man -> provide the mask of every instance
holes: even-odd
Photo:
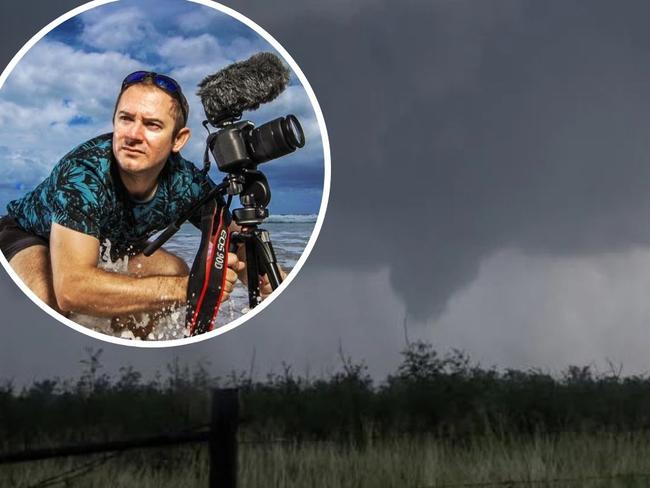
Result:
[[[126,77],[116,102],[113,119],[114,132],[88,141],[67,154],[36,189],[7,206],[9,214],[0,220],[0,249],[23,282],[42,300],[52,308],[63,313],[73,312],[112,317],[165,309],[185,303],[189,269],[182,259],[162,249],[147,258],[141,253],[148,237],[168,225],[210,188],[213,184],[206,175],[180,156],[180,151],[190,139],[190,129],[186,127],[189,107],[179,85],[171,78],[151,72],[139,71]],[[104,239],[110,240],[112,258],[129,255],[127,276],[97,268],[100,247]],[[230,253],[223,299],[229,295],[245,264]]]

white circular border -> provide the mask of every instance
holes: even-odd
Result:
[[[286,50],[267,32],[250,19],[230,8],[210,0],[185,0],[191,3],[197,3],[220,11],[239,21],[255,31],[279,52],[299,79],[310,100],[318,122],[323,146],[324,168],[324,185],[320,208],[314,230],[300,258],[288,276],[271,295],[255,308],[237,319],[213,331],[193,337],[163,341],[145,341],[124,339],[103,334],[76,323],[56,312],[38,298],[22,281],[9,264],[4,256],[0,251],[0,261],[13,280],[32,301],[52,317],[77,331],[96,339],[126,346],[150,348],[161,348],[185,345],[199,342],[220,335],[237,327],[261,312],[290,284],[302,267],[315,244],[323,223],[329,198],[331,175],[331,158],[328,136],[323,115],[313,90],[300,68]],[[98,6],[119,1],[120,0],[94,0],[67,12],[45,26],[24,45],[12,59],[0,75],[0,88],[1,90],[8,77],[21,59],[36,43],[57,26],[77,15]]]

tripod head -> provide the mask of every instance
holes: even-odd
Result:
[[[262,223],[269,215],[267,207],[271,199],[271,193],[267,178],[262,172],[256,169],[245,169],[239,174],[229,176],[240,181],[241,188],[239,192],[239,198],[243,208],[234,209],[232,212],[235,223],[242,227],[249,227],[256,226]]]

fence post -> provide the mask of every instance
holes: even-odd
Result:
[[[213,391],[212,398],[212,413],[209,443],[210,463],[209,488],[237,488],[238,459],[237,435],[239,416],[239,394],[237,389],[218,389]]]

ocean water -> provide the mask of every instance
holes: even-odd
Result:
[[[293,269],[304,250],[315,226],[317,215],[272,215],[260,226],[269,232],[278,263],[284,271],[289,272]],[[131,318],[129,328],[115,333],[110,320],[78,314],[74,314],[71,319],[81,324],[105,334],[132,339],[140,339],[133,332],[146,331],[152,317],[146,314]],[[187,223],[162,247],[184,259],[191,267],[198,249],[201,236],[199,230]],[[144,338],[150,340],[165,340],[183,338],[185,333],[185,309],[182,307],[171,312],[161,319],[155,320],[156,324]],[[218,328],[238,318],[249,311],[247,289],[242,283],[238,283],[229,300],[223,303],[216,322]],[[26,190],[0,188],[0,215],[4,215],[6,204],[13,199],[23,195]],[[99,266],[114,272],[123,272],[126,268],[126,262],[111,263],[105,257]]]

